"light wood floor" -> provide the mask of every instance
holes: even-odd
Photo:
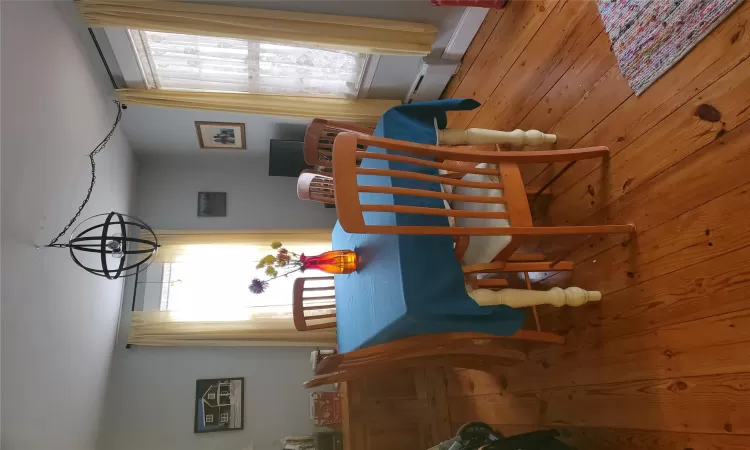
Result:
[[[491,11],[445,96],[472,97],[482,102],[483,108],[451,117],[450,126],[504,129],[535,128],[559,135],[558,148],[609,145],[613,156],[605,165],[595,159],[575,166],[555,183],[547,221],[552,224],[635,223],[639,234],[629,244],[618,238],[591,239],[581,245],[569,256],[577,265],[571,281],[561,273],[542,280],[541,285],[571,284],[604,292],[603,302],[581,308],[543,310],[542,327],[567,334],[567,346],[534,354],[531,362],[496,377],[468,370],[447,373],[450,419],[455,424],[479,418],[513,432],[538,427],[558,427],[582,448],[633,449],[750,449],[750,121],[750,2],[743,5],[681,61],[638,98],[622,78],[594,2],[548,0],[537,2],[511,2],[507,9]],[[550,177],[559,167],[527,170],[526,177],[537,185]]]
[[[444,96],[476,98],[483,108],[451,115],[448,126],[489,128],[505,130],[534,128],[559,135],[558,148],[607,145],[613,154],[606,164],[596,159],[577,164],[555,183],[546,221],[553,224],[636,223],[639,235],[628,243],[619,238],[596,238],[583,243],[569,256],[577,265],[571,281],[562,274],[541,274],[537,287],[571,284],[604,292],[603,302],[578,308],[540,310],[543,329],[563,332],[569,341],[564,347],[537,351],[526,364],[490,374],[463,369],[369,383],[373,408],[398,423],[372,430],[372,441],[364,447],[415,450],[445,436],[465,421],[483,420],[511,434],[538,428],[556,428],[581,449],[629,450],[634,449],[706,450],[750,449],[750,121],[750,3],[745,3],[640,97],[636,97],[621,76],[594,2],[549,0],[530,2],[513,0],[505,10],[491,10]],[[532,167],[524,173],[532,184],[541,184],[559,168]],[[425,419],[407,422],[412,415]]]

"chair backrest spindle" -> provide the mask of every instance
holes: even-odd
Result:
[[[303,148],[304,157],[307,164],[327,170],[332,167],[333,149],[334,141],[337,135],[342,132],[351,132],[368,135],[372,134],[373,130],[369,128],[351,124],[329,121],[322,119],[314,119],[307,128],[305,134]]]
[[[317,330],[336,327],[335,294],[334,277],[301,277],[296,279],[293,286],[293,317],[295,328],[299,331]]]

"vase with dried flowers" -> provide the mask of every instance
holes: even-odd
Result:
[[[337,250],[325,252],[319,255],[310,257],[292,252],[285,248],[281,242],[273,242],[270,247],[276,251],[276,255],[267,255],[260,260],[255,269],[262,269],[269,278],[265,280],[254,278],[248,288],[252,293],[259,294],[263,293],[268,286],[269,282],[277,278],[285,277],[294,272],[303,272],[308,269],[317,269],[332,274],[348,274],[357,270],[357,256],[355,252],[350,250]]]

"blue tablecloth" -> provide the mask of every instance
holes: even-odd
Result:
[[[523,324],[523,312],[504,306],[478,306],[466,293],[461,266],[454,256],[452,238],[448,236],[348,234],[337,223],[332,234],[333,249],[354,249],[360,257],[360,268],[356,273],[335,276],[339,352],[343,352],[420,334],[448,332],[481,332],[498,335],[511,335]],[[436,144],[435,120],[439,128],[446,127],[446,111],[475,109],[480,104],[473,100],[452,99],[397,106],[383,115],[374,132],[377,136],[428,144]],[[367,213],[365,222],[372,224],[448,225],[446,217],[381,213]],[[440,207],[442,201],[433,199],[361,193],[360,198],[363,203],[388,203],[407,205]],[[439,190],[439,185],[398,178],[360,176],[360,184],[388,184],[394,186]],[[425,171],[429,170],[401,163],[364,159],[362,167]],[[385,152],[380,148],[370,147],[367,152]]]

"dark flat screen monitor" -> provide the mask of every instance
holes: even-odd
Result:
[[[303,142],[299,141],[295,141],[271,139],[270,143],[269,176],[273,176],[298,177],[303,170],[313,168],[304,161]]]

